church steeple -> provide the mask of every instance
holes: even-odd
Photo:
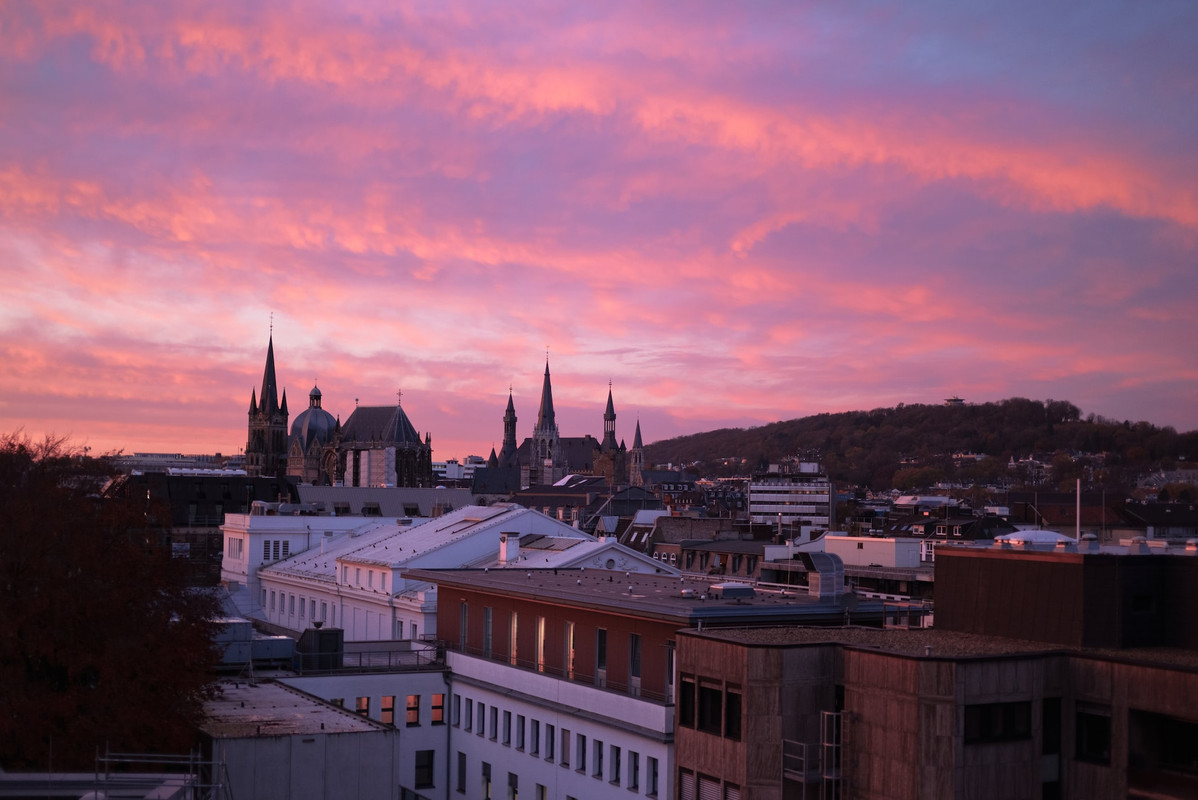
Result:
[[[633,486],[642,486],[644,482],[644,451],[639,420],[639,418],[636,425],[634,440],[629,456],[629,483]]]
[[[615,425],[616,417],[610,383],[606,409],[603,417],[604,421],[604,436],[601,445],[601,450],[606,451],[614,450],[618,448],[615,431]]]
[[[546,361],[541,399],[536,428],[541,429],[556,428],[555,415],[553,404],[550,373],[548,361]]]
[[[499,462],[506,466],[511,464],[516,455],[518,447],[516,436],[516,425],[517,421],[511,389],[509,389],[509,397],[507,407],[503,418],[504,426],[504,436],[498,458]]]
[[[252,390],[248,424],[248,434],[245,452],[247,473],[251,476],[281,476],[286,474],[287,445],[286,441],[288,413],[285,390],[281,400],[276,377],[272,330],[268,343],[268,349],[260,392]]]

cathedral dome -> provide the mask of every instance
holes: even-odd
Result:
[[[306,452],[315,440],[324,445],[330,442],[337,423],[336,419],[321,407],[321,392],[317,387],[313,387],[309,396],[310,403],[308,408],[296,417],[291,427],[291,435],[293,439],[297,438]]]

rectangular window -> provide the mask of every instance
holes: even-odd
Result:
[[[322,601],[320,605],[320,618],[323,622],[323,620],[327,619],[327,615],[328,611],[327,606],[327,602]]]
[[[705,732],[718,735],[722,734],[722,693],[719,686],[705,681],[701,681],[698,690],[698,728]]]
[[[508,649],[509,657],[509,662],[512,666],[517,664],[518,616],[516,612],[511,612],[510,616],[509,635]]]
[[[280,559],[280,541],[275,539],[272,543],[272,560],[276,560],[276,561]]]
[[[415,754],[415,784],[416,788],[430,788],[434,786],[434,762],[435,750],[418,750]]]
[[[587,737],[581,733],[576,736],[576,768],[578,772],[585,774],[587,765]]]
[[[601,628],[596,630],[596,669],[605,671],[607,668],[607,630]]]
[[[361,587],[361,569],[357,567],[355,569],[355,579],[354,584]]]
[[[468,604],[464,601],[460,603],[459,618],[459,650],[465,652],[467,648],[468,636]]]
[[[508,800],[518,800],[519,796],[518,785],[518,774],[509,772],[508,775]]]
[[[484,607],[483,612],[483,655],[490,658],[492,654],[492,607]]]
[[[561,729],[560,758],[560,765],[563,767],[569,767],[570,761],[570,731],[566,729]]]
[[[263,540],[263,561],[270,561],[270,542],[267,540]]]
[[[628,788],[633,791],[639,790],[640,755],[636,752],[630,751],[628,755],[629,756],[628,771]]]
[[[1111,747],[1111,720],[1109,708],[1079,703],[1076,714],[1076,756],[1077,760],[1098,764],[1109,764]]]
[[[461,711],[461,695],[456,693],[452,697],[452,707],[451,712],[452,718],[451,722],[454,727],[460,727]]]
[[[696,685],[694,677],[683,675],[680,680],[680,684],[677,701],[677,709],[679,724],[691,728],[695,727],[695,707]]]
[[[316,619],[316,600],[312,599],[310,602],[310,618],[314,620]]]
[[[510,746],[511,740],[511,731],[512,715],[509,710],[503,710],[502,733],[502,744]]]
[[[739,741],[741,736],[742,695],[739,687],[733,686],[728,686],[725,692],[725,729],[724,734],[726,738]]]
[[[289,595],[289,601],[288,612],[289,616],[295,614],[295,595]]]
[[[465,730],[469,731],[473,730],[473,700],[468,697],[465,701],[464,721],[465,719]]]
[[[547,790],[545,786],[537,783],[536,788],[536,800],[547,800]]]
[[[546,724],[545,729],[545,760],[552,762],[555,757],[556,729],[553,724]]]
[[[271,590],[270,595],[270,610],[274,611],[276,607],[276,594],[275,590]]]
[[[466,789],[467,757],[465,753],[458,751],[457,757],[456,792],[465,793]]]
[[[658,793],[658,760],[654,757],[646,757],[646,795],[650,797],[657,797]]]
[[[543,673],[545,669],[545,616],[537,616],[536,621],[535,633],[534,654],[536,661],[536,670]]]
[[[497,739],[498,731],[498,708],[493,705],[490,707],[489,732],[489,738],[493,741]]]
[[[418,726],[420,722],[419,708],[420,702],[420,695],[411,694],[406,696],[406,727]]]
[[[530,720],[529,731],[529,754],[534,756],[539,755],[540,749],[540,721],[535,720]]]
[[[517,715],[516,720],[516,749],[523,750],[525,746],[525,717],[522,715]]]
[[[483,792],[482,794],[483,800],[491,800],[492,796],[491,789],[491,765],[486,762],[481,762],[482,770],[482,783]]]
[[[621,748],[612,744],[610,748],[611,757],[610,760],[610,782],[618,786],[621,781]]]
[[[603,779],[603,767],[604,745],[602,741],[595,739],[593,743],[592,776],[596,778]]]
[[[302,619],[305,617],[305,607],[306,605],[305,598],[301,596],[299,599],[299,605],[298,609],[299,613],[299,618]]]
[[[564,624],[564,659],[565,675],[568,679],[573,680],[575,676],[575,656],[574,633],[575,626],[573,621],[566,621]]]
[[[640,634],[629,634],[630,677],[638,679],[641,677],[642,660],[641,647],[642,642]]]
[[[267,603],[267,591],[264,587],[261,591],[261,604],[264,608]]]
[[[966,705],[964,715],[965,726],[964,739],[966,744],[1021,740],[1031,738],[1031,703],[1028,701]]]
[[[441,693],[431,695],[431,705],[430,722],[434,725],[444,725],[444,707],[445,695]]]
[[[356,712],[363,717],[369,717],[369,704],[370,698],[367,696],[360,696],[356,698]]]
[[[486,711],[486,705],[481,701],[477,703],[477,712],[475,732],[480,737],[485,735]]]
[[[381,721],[386,724],[394,724],[394,696],[383,696],[381,699],[380,711],[381,715]]]
[[[289,558],[289,546],[290,544],[288,540],[284,540],[282,543],[282,558]]]

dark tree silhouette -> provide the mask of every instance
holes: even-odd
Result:
[[[0,605],[4,610],[4,632],[0,641],[0,764],[7,768],[91,769],[97,749],[132,752],[185,752],[193,746],[215,660],[212,635],[219,605],[215,597],[187,588],[161,540],[161,531],[147,527],[145,502],[104,497],[103,490],[109,476],[102,460],[79,456],[60,438],[34,442],[19,433],[0,436]]]

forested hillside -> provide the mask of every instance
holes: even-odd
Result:
[[[968,479],[984,482],[1006,473],[1007,461],[1034,454],[1053,456],[1063,469],[1072,464],[1080,476],[1106,485],[1124,485],[1131,474],[1151,468],[1172,469],[1198,460],[1198,430],[1182,434],[1144,422],[1117,421],[1083,414],[1071,402],[1012,398],[1000,402],[960,405],[901,405],[897,407],[818,415],[746,429],[724,429],[656,442],[645,447],[647,464],[693,465],[702,476],[745,474],[792,455],[815,450],[835,481],[881,489],[897,484],[919,485],[928,482],[911,478]],[[991,458],[957,466],[951,456],[965,452],[984,454]]]

